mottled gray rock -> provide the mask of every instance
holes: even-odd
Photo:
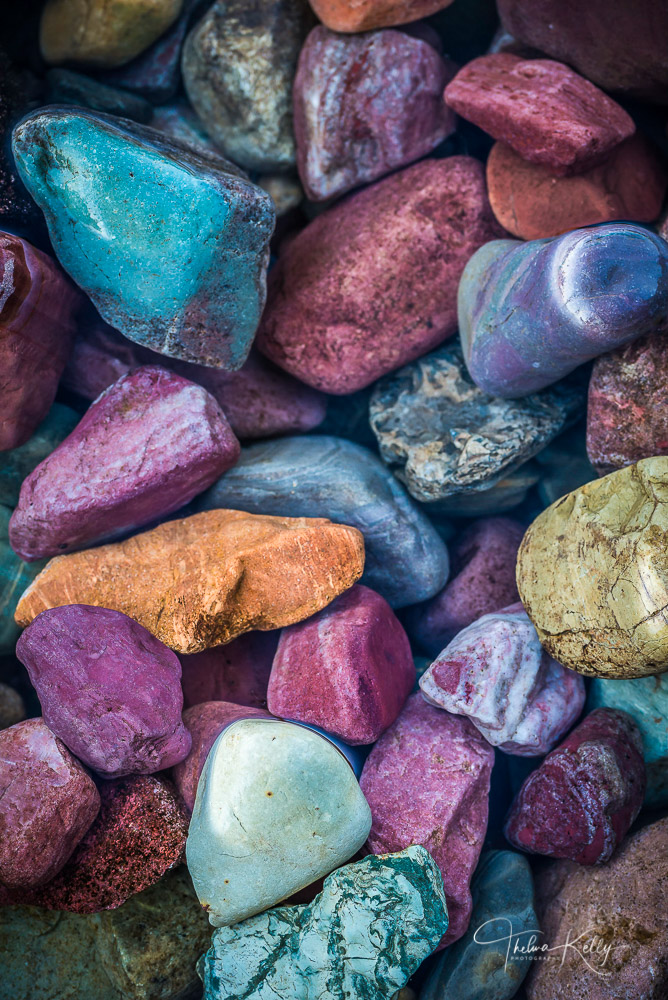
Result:
[[[381,454],[416,499],[426,502],[490,488],[534,455],[579,415],[585,404],[581,389],[564,384],[519,400],[507,400],[490,396],[475,385],[467,372],[459,345],[452,345],[433,352],[380,381],[370,400],[370,422],[379,443]]]
[[[364,1000],[389,1000],[398,989],[402,988],[421,963],[434,949],[447,928],[447,915],[441,875],[429,853],[420,846],[412,846],[401,852],[378,857],[371,856],[333,872],[325,881],[323,891],[308,905],[276,908],[214,933],[211,948],[197,966],[205,986],[204,1000]]]

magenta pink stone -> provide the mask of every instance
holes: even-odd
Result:
[[[645,793],[646,777],[640,733],[632,717],[623,711],[603,708],[591,712],[558,748],[551,752],[537,769],[525,781],[512,805],[505,826],[505,836],[517,849],[557,858],[566,858],[583,865],[601,864],[608,861],[640,811]]]
[[[414,685],[415,669],[408,637],[387,601],[373,590],[361,585],[355,585],[317,614],[303,622],[283,629],[270,676],[267,698],[271,714],[319,726],[352,745],[372,744],[396,719]]]
[[[192,655],[180,655],[182,670],[182,684],[185,708],[205,702],[219,701],[259,708],[267,708],[267,688],[279,637],[279,630],[267,632],[251,631],[224,645],[214,647]]]
[[[146,366],[120,378],[94,402],[75,429],[24,481],[9,527],[10,544],[16,553],[28,561],[64,553],[125,534],[179,509],[219,478],[239,458],[240,446],[218,404],[205,389],[158,366]]]
[[[181,720],[182,696],[180,684],[181,668],[177,656],[142,626],[124,614],[110,609],[80,605],[66,605],[42,612],[28,626],[17,643],[16,655],[26,667],[42,706],[45,722],[76,756],[98,773],[108,778],[131,774],[147,774],[172,766],[185,758],[191,747],[190,735]]]
[[[490,779],[495,753],[469,720],[442,711],[427,704],[419,693],[410,697],[398,719],[378,741],[365,763],[359,783],[372,811],[372,827],[367,845],[374,854],[395,852],[414,844],[422,844],[438,864],[443,877],[450,924],[440,946],[451,944],[466,932],[472,907],[470,881],[482,848],[487,826]]]
[[[93,822],[100,807],[100,797],[95,784],[81,764],[70,753],[66,747],[50,730],[40,717],[20,722],[0,732],[0,881],[11,886],[34,887],[50,880],[61,870]]]

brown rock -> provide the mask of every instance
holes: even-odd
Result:
[[[128,614],[178,653],[194,653],[230,640],[251,629],[269,630],[298,622],[322,609],[360,577],[364,566],[363,537],[357,529],[318,518],[287,518],[248,514],[232,510],[213,510],[161,524],[152,530],[120,542],[52,559],[23,595],[16,610],[16,621],[25,628],[42,610],[67,604],[84,604],[109,608]]]
[[[333,31],[344,32],[360,32],[382,27],[389,27],[414,21],[432,14],[449,6],[454,0],[310,0],[311,5],[322,22]]]
[[[26,715],[25,706],[22,698],[19,692],[12,687],[4,683],[0,683],[0,731],[7,728],[25,719]]]

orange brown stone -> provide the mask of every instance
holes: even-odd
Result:
[[[330,30],[347,33],[358,32],[408,23],[435,13],[449,6],[454,0],[310,0],[311,6],[319,18]]]

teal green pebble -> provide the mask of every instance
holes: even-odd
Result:
[[[46,564],[47,560],[26,563],[15,554],[9,544],[8,527],[12,511],[10,507],[0,505],[0,655],[14,654],[16,642],[21,631],[14,621],[14,613],[19,600],[24,591],[33,581]]]
[[[641,733],[647,778],[645,806],[652,808],[662,808],[668,805],[668,675],[657,675],[625,680],[596,678],[591,682],[586,711],[602,707],[620,709],[630,714],[635,721]]]
[[[80,420],[80,414],[66,406],[56,403],[52,407],[47,416],[27,442],[23,445],[10,451],[3,453],[0,471],[0,504],[9,507],[16,507],[22,482],[33,470],[41,462],[68,436]]]
[[[197,968],[204,983],[204,1000],[340,1000],[389,1000],[405,983],[437,945],[449,925],[441,875],[430,854],[422,846],[412,846],[403,851],[383,856],[371,856],[335,871],[325,880],[323,890],[309,905],[274,908],[235,925],[218,928],[214,933],[210,950],[201,959]]]
[[[204,156],[153,129],[106,114],[60,106],[48,106],[27,115],[14,129],[13,148],[18,170],[32,197],[43,210],[54,250],[64,268],[91,299],[104,319],[127,337],[164,355],[215,368],[237,370],[246,359],[264,306],[269,245],[276,218],[271,198],[228,162]]]

